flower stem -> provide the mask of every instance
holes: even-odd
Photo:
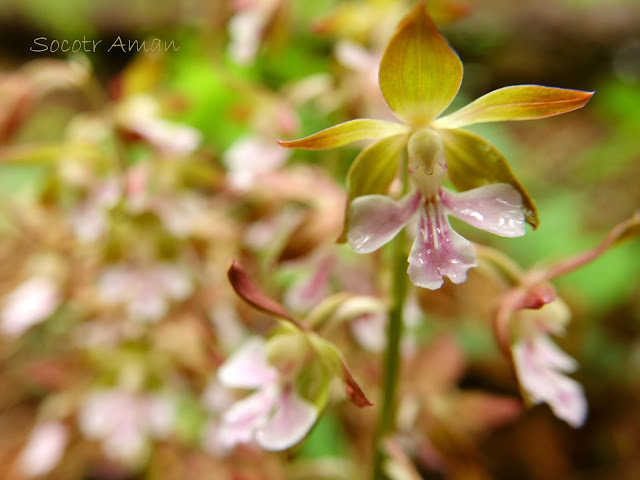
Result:
[[[405,246],[406,242],[406,235],[403,229],[392,242],[392,302],[389,313],[389,320],[387,330],[387,346],[384,357],[384,378],[382,403],[379,413],[379,421],[375,437],[374,450],[373,476],[375,480],[383,480],[385,476],[383,470],[384,453],[383,448],[383,442],[385,437],[394,430],[396,417],[396,393],[400,368],[400,343],[403,326],[403,307],[407,291],[406,256]]]

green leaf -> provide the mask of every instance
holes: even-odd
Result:
[[[362,150],[351,165],[347,175],[347,186],[349,194],[346,209],[343,231],[339,239],[340,243],[346,241],[346,233],[348,222],[349,206],[354,199],[362,195],[379,194],[385,194],[396,175],[399,167],[399,156],[408,141],[406,135],[396,135],[379,141]]]
[[[448,168],[448,174],[451,181],[458,190],[463,191],[494,183],[507,183],[513,186],[521,195],[527,222],[535,229],[539,223],[535,204],[525,189],[516,178],[503,155],[492,145],[481,137],[467,131],[454,129],[456,130],[440,130],[444,145]]]
[[[321,416],[313,429],[305,441],[296,452],[296,458],[344,457],[347,452],[341,419],[340,421],[334,412],[328,411]]]
[[[384,97],[389,106],[397,116],[414,126],[426,125],[441,113],[451,102],[457,93],[461,84],[463,69],[460,59],[441,34],[427,12],[423,1],[419,3],[414,10],[406,16],[391,39],[382,58],[379,73],[379,83]]]
[[[506,87],[490,92],[457,111],[434,122],[433,126],[439,128],[454,128],[479,123],[506,121],[516,121],[538,119],[557,115],[575,110],[584,106],[592,96],[594,92],[547,87],[538,85],[521,85]]]
[[[378,120],[364,119],[357,119],[333,126],[304,138],[291,141],[277,141],[280,146],[287,148],[296,148],[308,150],[326,150],[346,145],[361,140],[379,139],[407,132],[409,128],[404,125],[392,122]]]
[[[174,427],[177,438],[186,443],[197,443],[202,436],[203,428],[207,420],[207,414],[202,407],[202,403],[196,398],[186,394],[180,396],[176,399],[175,410],[175,420]]]

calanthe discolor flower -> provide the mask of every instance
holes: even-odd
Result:
[[[448,213],[459,216],[472,225],[506,236],[523,235],[520,208],[527,222],[535,228],[538,223],[535,205],[498,150],[481,137],[459,128],[476,123],[528,120],[552,116],[578,109],[585,105],[593,93],[534,85],[509,86],[490,92],[454,113],[438,118],[452,102],[461,85],[463,69],[460,59],[439,32],[426,10],[423,1],[403,20],[389,42],[380,64],[379,77],[380,88],[388,106],[401,123],[369,119],[357,119],[334,126],[299,140],[278,142],[284,147],[317,150],[330,149],[362,140],[376,140],[356,157],[347,176],[350,207],[345,218],[345,230],[350,238],[364,243],[357,248],[361,251],[372,251],[395,235],[416,210],[420,211],[420,233],[410,258],[410,273],[415,284],[436,288],[442,284],[441,276],[448,276],[455,282],[464,281],[466,269],[475,265],[475,257],[467,242],[450,229],[446,217]],[[404,150],[426,164],[422,170],[409,170],[421,197],[408,197],[395,206],[390,199],[375,197],[354,203],[359,196],[386,194],[398,171]],[[438,187],[445,170],[454,188],[465,193],[458,197]],[[377,231],[362,228],[365,221],[363,211],[380,218]],[[434,146],[441,143],[436,163]],[[435,173],[430,165],[436,165],[444,171]],[[491,190],[486,189],[489,184],[500,184]],[[354,213],[359,217],[355,222],[351,217]],[[354,233],[351,228],[362,229]],[[367,226],[373,227],[373,219]]]
[[[520,332],[517,339],[511,347],[516,372],[521,386],[530,402],[534,404],[547,403],[557,417],[562,419],[573,427],[580,427],[585,421],[588,407],[582,387],[578,382],[565,375],[576,370],[577,362],[563,351],[549,339],[549,333],[562,334],[570,318],[569,308],[561,299],[557,299],[537,310],[521,310],[515,315]]]
[[[443,284],[443,277],[447,275],[454,284],[465,281],[467,269],[477,266],[476,256],[469,241],[462,237],[451,228],[447,215],[452,215],[478,228],[506,237],[517,237],[525,234],[525,219],[520,195],[510,184],[498,183],[477,188],[457,194],[441,186],[441,179],[447,169],[440,139],[432,130],[417,131],[409,142],[410,176],[417,190],[397,202],[384,195],[368,195],[355,198],[349,209],[348,241],[357,253],[370,253],[389,241],[418,213],[419,217],[418,232],[410,254],[408,271],[411,281],[422,288],[437,289]]]
[[[339,377],[343,382],[346,395],[358,408],[372,405],[356,381],[339,350],[330,342],[321,337],[313,330],[330,321],[339,323],[360,315],[380,311],[381,304],[366,297],[339,295],[329,297],[318,305],[302,320],[298,320],[278,302],[268,297],[247,275],[243,268],[234,261],[228,271],[229,280],[236,293],[251,306],[280,320],[277,331],[264,345],[259,342],[244,347],[218,371],[220,383],[231,387],[259,389],[225,419],[230,429],[221,443],[235,444],[242,441],[238,439],[255,437],[256,441],[266,449],[279,450],[293,446],[292,439],[301,440],[329,400],[329,384],[332,378]],[[268,360],[278,364],[277,369],[267,361],[267,347],[271,353]],[[311,423],[312,411],[310,405],[316,413]],[[299,377],[305,377],[301,382]]]
[[[280,451],[289,448],[301,441],[318,419],[318,412],[315,406],[297,394],[294,385],[283,379],[277,369],[268,363],[265,344],[259,337],[248,341],[219,368],[218,377],[220,384],[229,388],[255,389],[256,391],[247,397],[234,403],[222,416],[219,428],[219,443],[226,448],[231,448],[238,444],[254,442],[266,450]]]

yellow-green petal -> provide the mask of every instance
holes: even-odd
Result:
[[[539,222],[535,205],[528,193],[512,172],[504,156],[492,145],[484,139],[472,133],[462,130],[452,129],[450,130],[440,130],[445,149],[449,177],[454,186],[460,191],[465,191],[485,185],[496,183],[507,183],[511,185],[520,193],[527,222],[535,229]]]
[[[289,141],[284,141],[278,140],[278,144],[286,148],[297,148],[307,150],[326,150],[346,145],[358,141],[384,138],[408,131],[408,126],[397,123],[378,120],[366,119],[356,119],[336,125],[301,139]]]
[[[438,128],[456,128],[477,123],[505,121],[516,121],[538,119],[566,113],[583,107],[589,100],[595,92],[555,88],[537,85],[520,85],[506,87],[490,92],[457,111],[451,114],[436,120],[433,125]]]
[[[354,199],[360,196],[375,194],[385,194],[395,177],[399,167],[399,158],[407,143],[407,135],[398,135],[380,140],[361,151],[352,164],[347,175],[348,199],[343,233],[339,239],[344,240],[344,234],[348,221],[349,206]]]
[[[347,175],[347,183],[350,200],[359,196],[365,195],[386,193],[398,170],[399,157],[407,142],[407,135],[398,135],[380,140],[361,151],[352,164]]]
[[[396,116],[414,126],[426,125],[440,114],[451,102],[457,93],[461,84],[463,69],[460,59],[441,34],[427,12],[423,1],[419,3],[412,12],[406,16],[391,39],[382,58],[379,73],[380,88],[387,103]]]

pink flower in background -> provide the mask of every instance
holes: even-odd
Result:
[[[378,84],[378,74],[379,66],[382,55],[373,54],[360,45],[348,40],[343,40],[338,43],[335,51],[336,57],[341,64],[355,71],[361,72],[365,80],[364,84],[367,92],[374,92],[382,98]]]
[[[122,322],[116,317],[107,317],[105,316],[86,321],[76,327],[74,334],[73,342],[78,348],[87,349],[115,349],[124,342],[139,339],[144,336],[145,332],[144,326],[137,322]]]
[[[191,280],[183,270],[173,265],[167,263],[143,267],[138,267],[123,265],[117,265],[105,269],[98,281],[98,292],[102,300],[109,305],[125,305],[128,314],[131,318],[149,321],[156,321],[163,317],[168,311],[170,302],[183,300],[189,296],[193,288]]]
[[[90,193],[88,199],[82,204],[73,210],[70,217],[71,225],[76,236],[80,241],[87,242],[94,241],[104,234],[108,226],[107,212],[118,202],[121,196],[121,188],[118,180],[114,178],[105,181],[96,186]]]
[[[441,145],[436,156],[426,161],[420,158],[411,160],[409,167],[411,178],[418,190],[397,201],[382,195],[367,195],[356,198],[351,204],[348,231],[348,241],[357,253],[369,253],[375,251],[395,237],[399,231],[407,225],[417,212],[419,216],[418,232],[408,260],[409,264],[408,273],[413,284],[422,288],[436,289],[443,285],[443,277],[447,276],[454,284],[465,282],[467,269],[477,266],[477,259],[469,241],[453,230],[447,217],[452,215],[477,228],[505,237],[517,237],[525,234],[525,218],[520,194],[509,184],[498,183],[476,188],[460,193],[452,192],[440,186],[442,177],[447,169]]]
[[[165,189],[154,190],[151,188],[152,182],[151,164],[143,163],[131,167],[127,172],[125,178],[125,200],[127,210],[133,214],[139,214],[143,212],[152,212],[158,217],[167,231],[178,237],[186,237],[190,235],[198,235],[207,237],[213,234],[219,226],[215,222],[211,214],[211,205],[209,201],[193,193],[181,193]]]
[[[48,420],[37,424],[32,430],[25,446],[20,454],[19,461],[20,470],[25,476],[30,477],[45,475],[51,471],[58,464],[64,453],[68,440],[68,430],[62,422],[53,420]]]
[[[312,265],[312,270],[311,275],[296,284],[286,292],[285,304],[294,311],[308,312],[324,298],[328,295],[329,291],[331,275],[337,264],[336,254],[321,252],[310,262]]]
[[[377,312],[373,312],[353,318],[349,323],[352,335],[359,345],[366,350],[373,352],[383,352],[387,342],[387,336],[388,314],[385,310]],[[418,301],[415,295],[409,294],[405,302],[403,308],[403,321],[405,332],[408,332],[419,324],[422,314]],[[413,354],[417,346],[414,336],[405,334],[401,341],[401,350],[403,355]]]
[[[135,465],[144,460],[150,447],[150,439],[163,439],[170,433],[174,423],[174,411],[172,403],[166,398],[160,395],[141,394],[123,390],[109,390],[95,391],[88,395],[79,413],[78,421],[81,432],[88,438],[101,441],[104,454],[110,459],[129,465]]]
[[[513,358],[519,382],[532,403],[547,403],[557,417],[562,419],[573,427],[579,427],[584,423],[588,409],[582,385],[564,374],[576,371],[577,362],[563,351],[549,339],[548,333],[563,333],[564,328],[570,317],[570,310],[559,298],[537,310],[520,310],[517,315],[517,322],[523,325],[526,330],[512,347]]]
[[[151,175],[151,166],[147,163],[140,163],[128,169],[125,176],[125,192],[127,208],[134,213],[138,213],[148,208],[149,200],[149,193],[148,189]]]
[[[275,171],[285,163],[290,154],[288,151],[281,148],[274,141],[264,139],[260,137],[247,137],[234,143],[225,153],[223,157],[223,161],[228,169],[228,181],[231,187],[237,190],[246,190],[252,186],[256,178],[261,175]]]
[[[388,320],[387,314],[383,312],[379,312],[361,316],[352,320],[349,325],[354,338],[360,346],[366,350],[373,352],[383,352],[386,345],[386,331]]]
[[[378,81],[379,67],[382,55],[370,51],[359,44],[348,40],[342,40],[337,45],[335,51],[336,59],[352,73],[345,79],[344,84],[350,96],[357,98],[361,107],[363,115],[375,118],[392,120],[394,117],[386,103],[379,87]]]
[[[6,334],[12,336],[18,336],[22,334],[32,326],[46,320],[56,309],[61,301],[59,287],[51,278],[43,276],[35,276],[23,283],[6,297],[0,316],[0,328]]]
[[[182,195],[168,196],[158,196],[152,200],[151,208],[156,214],[161,221],[166,230],[175,236],[183,238],[193,234],[199,234],[204,237],[216,233],[216,225],[212,218],[210,209],[211,205],[197,195],[187,194]]]
[[[126,128],[143,138],[160,151],[164,153],[178,155],[187,155],[193,152],[199,145],[202,139],[202,134],[194,128],[169,121],[160,117],[160,109],[158,104],[151,96],[140,96],[129,99],[121,108],[120,115],[121,121]]]
[[[257,389],[254,393],[232,404],[222,415],[218,433],[218,444],[229,450],[238,444],[255,442],[264,449],[274,451],[284,450],[291,447],[303,439],[318,419],[318,412],[315,406],[298,395],[293,384],[283,383],[278,370],[267,362],[265,345],[262,339],[255,338],[248,341],[218,369],[219,383],[228,388]]]
[[[237,12],[229,21],[228,28],[230,39],[230,43],[228,48],[229,54],[234,61],[240,64],[247,65],[253,62],[265,32],[265,28],[275,12],[281,0],[235,0],[233,3]]]
[[[563,373],[570,373],[576,370],[577,362],[561,350],[545,335],[538,335],[533,338],[519,341],[512,347],[517,374],[521,385],[534,404],[545,402],[551,407],[555,415],[564,420],[573,427],[579,427],[584,423],[587,412],[587,404],[582,387],[578,382],[568,377]]]

